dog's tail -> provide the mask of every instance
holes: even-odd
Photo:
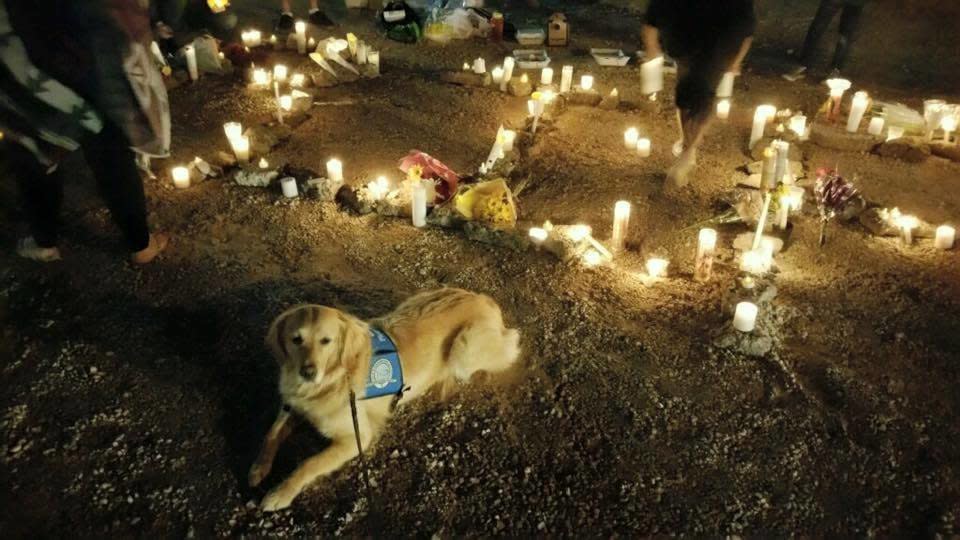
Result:
[[[520,353],[520,333],[515,329],[509,329],[502,327],[477,326],[471,325],[462,329],[453,341],[449,354],[451,372],[456,379],[467,381],[475,372],[482,371],[493,373],[505,371],[515,363]]]

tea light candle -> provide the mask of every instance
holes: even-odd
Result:
[[[798,114],[791,117],[789,123],[789,129],[797,135],[798,137],[803,138],[806,132],[807,116],[800,114]]]
[[[883,117],[873,117],[870,122],[868,126],[868,134],[875,136],[880,136],[883,130],[885,121]]]
[[[833,104],[829,113],[830,119],[835,119],[839,113],[841,100],[843,95],[851,86],[851,82],[848,80],[840,78],[827,79],[826,82],[829,88],[829,95]]]
[[[641,64],[641,94],[649,96],[654,95],[663,90],[663,70],[664,58],[660,56]]]
[[[955,239],[955,230],[953,227],[946,225],[941,225],[936,230],[934,244],[935,248],[943,250],[948,250],[953,247]]]
[[[904,133],[904,128],[900,126],[896,126],[890,125],[887,130],[887,136],[886,141],[896,140],[902,137]]]
[[[297,49],[299,54],[306,54],[306,23],[303,21],[296,21],[295,26]]]
[[[699,230],[698,239],[698,244],[695,261],[694,275],[694,279],[699,282],[704,282],[710,279],[712,272],[712,266],[715,253],[717,234],[716,230],[709,228],[704,228]]]
[[[232,141],[235,154],[238,162],[245,163],[249,162],[250,156],[249,138],[246,136],[240,136]]]
[[[342,162],[337,159],[330,159],[326,164],[327,175],[329,180],[336,182],[343,182],[343,173]]]
[[[190,179],[189,170],[185,167],[182,166],[172,167],[171,174],[174,186],[179,189],[187,189],[190,185]]]
[[[777,153],[772,147],[766,147],[763,152],[763,156],[761,174],[761,189],[768,191],[776,188],[775,173],[776,169]]]
[[[628,201],[623,200],[615,202],[611,244],[613,251],[619,251],[624,248],[630,220],[631,206]]]
[[[252,77],[253,85],[264,86],[269,85],[270,79],[268,72],[265,69],[259,68],[253,70]]]
[[[296,179],[292,177],[286,177],[280,180],[281,189],[284,197],[289,198],[294,198],[298,197],[298,189]]]
[[[630,127],[625,131],[624,136],[624,140],[625,148],[629,149],[633,149],[637,147],[639,136],[638,130],[634,127]]]
[[[512,152],[514,148],[514,145],[516,137],[516,131],[512,130],[503,130],[503,150],[506,152]]]
[[[304,87],[306,83],[306,79],[304,74],[300,73],[294,73],[290,79],[290,85],[296,88],[300,88]]]
[[[292,95],[282,95],[279,99],[279,106],[283,111],[288,112],[292,110]]]
[[[869,102],[869,97],[866,91],[857,91],[854,95],[846,127],[846,131],[850,133],[854,133],[858,131],[861,122],[867,106]]]
[[[473,72],[476,74],[484,74],[486,71],[485,64],[485,60],[482,58],[476,58],[473,63]]]
[[[463,65],[462,70],[465,71],[469,71],[471,70],[471,66],[468,62],[464,62]]]
[[[422,180],[414,183],[412,190],[412,222],[414,226],[419,228],[426,226],[426,187]]]
[[[570,91],[572,86],[573,66],[569,65],[562,66],[561,75],[560,92],[565,93]]]
[[[941,128],[944,132],[944,142],[950,143],[951,138],[951,133],[956,130],[957,126],[957,118],[952,114],[948,114],[943,117],[940,124]]]
[[[492,82],[499,85],[502,81],[504,74],[503,68],[500,66],[495,66],[491,72]]]
[[[749,301],[740,302],[736,305],[733,323],[733,327],[737,330],[746,333],[752,332],[755,328],[758,311],[758,307]]]
[[[728,99],[722,99],[716,103],[716,114],[719,119],[724,120],[728,120],[731,108],[731,101]]]
[[[506,91],[507,85],[511,79],[515,65],[515,58],[510,56],[505,57],[503,64],[504,73],[500,85],[500,91]]]
[[[594,82],[594,77],[591,75],[582,75],[580,81],[580,87],[582,91],[588,91],[592,89]]]
[[[651,142],[649,138],[639,138],[637,141],[637,151],[640,157],[646,158],[651,155]]]
[[[286,82],[288,71],[287,66],[278,64],[274,66],[273,73],[273,79],[280,83]]]
[[[223,125],[224,132],[232,147],[234,140],[240,138],[242,135],[242,127],[241,123],[237,122],[228,122]]]
[[[258,163],[258,167],[261,169],[268,169],[269,167],[269,162],[264,158],[262,156]]]
[[[919,221],[915,216],[909,215],[900,215],[897,219],[897,224],[900,230],[902,243],[905,245],[911,245],[913,240],[912,231],[919,225]]]
[[[548,238],[548,233],[545,229],[538,227],[531,227],[528,232],[529,237],[533,243],[538,245],[543,243]]]
[[[553,80],[553,69],[549,67],[545,67],[541,70],[540,85],[551,85]]]
[[[189,76],[192,81],[196,81],[199,76],[197,62],[196,51],[192,45],[187,45],[184,49],[188,72]]]
[[[669,264],[668,260],[661,258],[649,258],[645,264],[648,276],[652,278],[660,278],[666,276],[667,268]]]
[[[776,108],[772,105],[760,105],[755,110],[749,146],[751,148],[759,141],[763,138],[766,123],[776,115]]]

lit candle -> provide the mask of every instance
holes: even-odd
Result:
[[[476,74],[484,74],[486,71],[485,63],[485,59],[481,58],[476,58],[473,63],[473,72]]]
[[[634,127],[630,127],[625,131],[624,136],[624,144],[627,149],[632,149],[636,148],[639,136],[638,130]]]
[[[270,78],[268,72],[264,69],[260,68],[256,68],[253,72],[252,79],[254,84],[260,86],[265,86],[269,84]]]
[[[719,85],[716,91],[716,96],[721,99],[725,98],[729,98],[732,96],[735,74],[732,72],[726,72],[723,76]]]
[[[369,51],[367,57],[367,63],[375,67],[375,72],[378,73],[380,72],[380,51]]]
[[[773,147],[769,146],[763,150],[763,156],[761,174],[761,190],[768,191],[776,188],[775,173],[776,169],[777,153]]]
[[[728,99],[722,99],[716,103],[716,113],[718,118],[722,120],[728,120],[731,108],[731,101]]]
[[[829,88],[829,94],[832,102],[832,106],[829,112],[829,116],[831,120],[835,120],[839,113],[840,109],[840,102],[845,91],[851,87],[851,82],[848,80],[839,78],[827,79],[826,82]]]
[[[588,91],[592,89],[594,82],[594,77],[591,75],[582,75],[580,81],[580,87],[582,91]]]
[[[768,191],[764,196],[764,199],[755,234],[752,245],[752,249],[756,250],[760,247],[760,243],[762,238],[762,233],[764,229],[772,197]]]
[[[298,195],[298,189],[296,179],[292,177],[286,177],[280,180],[281,189],[284,196],[288,198],[296,198]]]
[[[946,225],[941,225],[936,230],[934,245],[937,249],[948,250],[953,247],[955,239],[955,230],[953,227]]]
[[[699,230],[698,239],[698,246],[695,260],[694,279],[700,282],[704,282],[710,279],[712,272],[712,266],[715,253],[717,234],[716,230],[709,228],[704,228]]]
[[[649,96],[654,95],[663,90],[663,68],[664,60],[662,56],[657,57],[641,64],[641,94]]]
[[[791,212],[798,212],[802,209],[805,195],[805,190],[803,187],[795,185],[790,185],[788,188],[787,199],[789,203]]]
[[[511,80],[515,64],[515,60],[514,57],[509,57],[509,56],[504,59],[503,66],[504,72],[503,77],[500,84],[500,91],[506,91],[508,82]]]
[[[540,83],[542,85],[551,85],[553,78],[553,69],[549,67],[544,67],[541,72]]]
[[[861,122],[869,101],[869,97],[866,91],[857,91],[854,95],[846,127],[846,131],[850,133],[854,133],[858,131]]]
[[[493,83],[498,85],[502,82],[504,73],[502,66],[497,66],[492,69],[491,74]]]
[[[262,43],[262,36],[261,31],[257,30],[251,30],[249,34],[250,35],[251,47],[259,47]]]
[[[646,158],[651,155],[651,142],[649,138],[639,138],[637,141],[637,151],[640,157]]]
[[[174,186],[179,189],[184,189],[190,187],[190,178],[189,171],[185,166],[172,167],[171,174]]]
[[[580,224],[570,226],[566,230],[566,236],[575,243],[579,243],[588,237],[591,233],[591,229],[588,225]]]
[[[594,249],[590,249],[590,250],[584,253],[583,258],[584,264],[589,267],[597,266],[603,261],[603,257],[601,253]]]
[[[648,276],[652,278],[658,278],[665,277],[669,263],[668,260],[661,258],[649,258],[645,264]]]
[[[561,74],[560,92],[565,93],[570,91],[572,86],[573,70],[573,66],[567,65],[562,67]]]
[[[426,187],[421,179],[414,183],[412,191],[412,222],[415,227],[424,227],[426,224]]]
[[[300,73],[294,73],[290,79],[290,85],[296,88],[301,88],[305,86],[306,79],[304,74]]]
[[[258,167],[261,169],[268,169],[269,167],[269,162],[264,158],[262,156],[258,163]]]
[[[957,118],[952,114],[948,114],[942,118],[940,125],[944,132],[944,142],[950,143],[951,138],[951,133],[956,130],[957,126]]]
[[[611,245],[613,251],[619,251],[623,249],[625,245],[626,237],[628,232],[631,209],[631,205],[628,201],[622,200],[615,203],[614,212],[614,216],[612,232]]]
[[[875,136],[880,136],[883,130],[885,121],[883,117],[873,117],[870,122],[868,128],[868,134]]]
[[[506,152],[512,152],[514,148],[514,145],[516,137],[516,131],[512,130],[503,130],[503,150]]]
[[[471,69],[471,67],[469,63],[468,62],[464,62],[462,68],[463,71],[470,71]]]
[[[360,41],[357,46],[356,60],[358,65],[365,65],[368,61],[368,46],[364,41]]]
[[[776,108],[772,105],[761,105],[756,108],[754,116],[749,146],[751,148],[759,141],[763,138],[766,123],[776,115]]]
[[[223,125],[223,128],[226,136],[232,145],[234,140],[242,136],[242,127],[241,123],[237,122],[228,122]]]
[[[238,162],[245,163],[249,162],[250,155],[249,138],[245,136],[240,136],[233,140],[233,148]]]
[[[915,216],[909,215],[900,215],[897,219],[897,224],[900,230],[902,243],[905,245],[911,245],[913,240],[913,230],[919,225],[919,221]]]
[[[548,233],[545,229],[538,227],[531,227],[528,232],[530,238],[533,243],[538,245],[543,243],[548,238]]]
[[[778,139],[771,144],[776,154],[776,158],[774,176],[774,186],[775,186],[782,182],[787,170],[790,145],[788,142]]]
[[[525,84],[529,83],[528,75],[525,73],[523,73],[520,78],[520,82],[523,84]]]
[[[741,256],[740,269],[745,272],[756,275],[765,274],[769,269],[769,265],[766,251],[760,248],[756,248],[743,252]]]
[[[306,54],[306,23],[303,21],[296,21],[295,26],[297,49],[299,54]]]
[[[288,70],[286,66],[278,64],[274,66],[273,72],[273,76],[274,80],[281,83],[286,81],[287,77]]]
[[[900,126],[896,126],[890,125],[887,130],[887,136],[886,141],[896,140],[902,137],[904,133],[904,128]]]
[[[330,159],[326,164],[327,175],[329,180],[337,182],[343,182],[343,173],[342,162],[337,159]]]
[[[752,332],[755,328],[758,311],[758,307],[753,303],[744,301],[737,304],[735,310],[733,326],[736,330],[747,333]]]
[[[791,117],[789,123],[789,129],[797,135],[801,139],[805,136],[806,132],[807,116],[800,114],[798,114]]]
[[[196,81],[199,76],[197,62],[196,51],[192,45],[187,45],[184,49],[189,77],[192,81]]]
[[[292,95],[282,95],[279,99],[279,104],[281,109],[288,112],[292,110]]]
[[[275,50],[279,50],[281,48],[279,43],[276,37],[276,35],[271,35],[269,39],[269,42],[271,45]]]

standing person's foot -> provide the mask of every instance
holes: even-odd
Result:
[[[131,255],[131,263],[138,265],[144,265],[151,262],[168,246],[169,238],[166,234],[158,233],[154,233],[150,235],[148,246],[142,250],[135,252]]]
[[[308,20],[310,23],[316,26],[334,26],[335,23],[328,17],[325,14],[322,10],[318,9],[311,9],[309,13]]]
[[[808,68],[802,65],[796,67],[792,70],[786,73],[782,74],[782,78],[790,82],[794,82],[798,80],[803,79],[806,75]]]
[[[25,258],[42,262],[51,262],[61,260],[61,256],[58,247],[42,247],[38,245],[34,237],[31,236],[19,239],[16,251],[18,255]]]
[[[294,19],[292,13],[288,12],[282,12],[280,16],[275,25],[275,33],[281,34],[284,33],[288,33],[292,31],[294,27]]]
[[[681,155],[668,171],[664,188],[665,193],[673,193],[686,186],[689,182],[689,174],[696,163],[697,153],[695,149],[691,149]]]

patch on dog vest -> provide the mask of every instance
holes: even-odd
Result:
[[[370,328],[371,342],[373,354],[363,396],[361,399],[368,399],[391,395],[398,395],[404,387],[403,382],[402,370],[396,346],[387,334],[378,329]]]

